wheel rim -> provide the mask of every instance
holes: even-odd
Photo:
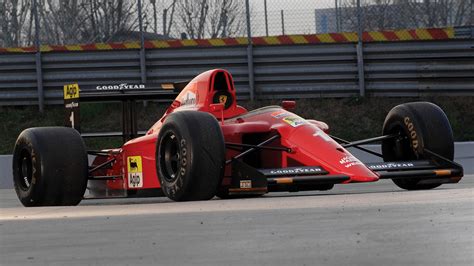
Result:
[[[20,157],[19,158],[18,164],[19,182],[20,187],[24,190],[28,190],[30,188],[32,181],[32,161],[30,153],[26,150],[23,150]]]
[[[417,159],[415,154],[410,144],[410,140],[407,132],[401,128],[398,128],[398,132],[397,132],[399,136],[394,140],[396,141],[395,146],[397,150],[396,154],[397,158],[403,158],[406,160],[413,160]]]
[[[169,131],[164,137],[161,143],[160,148],[160,159],[161,167],[163,174],[163,178],[170,182],[174,181],[177,177],[181,166],[180,160],[181,158],[178,139],[175,134]]]
[[[386,146],[392,147],[390,148],[389,157],[387,159],[390,161],[395,161],[412,160],[417,159],[412,149],[411,148],[409,139],[408,135],[405,131],[402,126],[396,125],[389,129],[385,134],[395,134],[399,136],[388,141],[390,143]]]

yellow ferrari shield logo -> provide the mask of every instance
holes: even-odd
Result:
[[[224,104],[225,104],[227,100],[227,96],[225,95],[220,95],[219,98],[219,103]]]

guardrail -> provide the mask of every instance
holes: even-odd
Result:
[[[76,82],[82,85],[93,85],[127,83],[162,83],[189,79],[206,70],[214,68],[225,68],[233,74],[238,92],[239,98],[262,98],[345,97],[363,94],[371,96],[391,96],[454,95],[474,95],[474,39],[466,39],[455,39],[424,41],[372,42],[363,43],[363,49],[357,49],[358,44],[350,42],[264,45],[254,45],[251,50],[246,46],[186,46],[177,48],[134,50],[54,51],[41,53],[39,70],[37,53],[0,53],[0,105],[26,105],[41,104],[42,98],[46,104],[55,104],[62,103],[62,85]]]
[[[474,26],[463,26],[461,27],[455,27],[454,30],[454,37],[457,38],[469,38],[473,39],[474,37]]]

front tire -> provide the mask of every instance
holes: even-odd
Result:
[[[405,161],[429,159],[424,149],[427,149],[440,155],[448,159],[453,160],[454,156],[454,148],[453,133],[448,118],[441,108],[432,103],[426,102],[413,102],[399,105],[395,107],[388,113],[383,126],[383,135],[400,134],[400,137],[393,139],[389,139],[382,142],[382,150],[384,161]],[[437,188],[442,183],[426,184],[417,184],[423,179],[417,178],[411,178],[409,179],[393,179],[394,183],[401,188],[408,190],[417,190]]]
[[[75,129],[62,127],[45,127],[41,128],[30,128],[23,131],[19,136],[14,147],[13,158],[13,171],[14,187],[19,199],[24,206],[64,206],[77,205],[82,199],[86,189],[88,173],[88,160],[85,145],[80,135]]]
[[[176,201],[207,200],[213,198],[222,180],[225,158],[225,147],[223,135],[218,122],[215,117],[207,113],[194,111],[180,111],[169,115],[159,132],[156,151],[156,167],[159,180],[164,194],[169,198]]]

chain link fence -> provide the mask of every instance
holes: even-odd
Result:
[[[453,26],[473,26],[473,0],[467,0],[77,0],[71,1],[49,0],[0,0],[0,47],[34,46],[36,41],[41,44],[58,45],[106,42],[140,41],[142,35],[145,40],[195,39],[233,37],[247,37],[247,23],[250,23],[251,36],[265,36],[370,31],[440,27]]]
[[[313,34],[317,32],[318,25],[317,16],[317,10],[327,10],[334,9],[333,2],[327,1],[318,1],[296,0],[292,1],[278,0],[252,0],[252,7],[250,12],[251,16],[251,22],[252,36],[269,36],[282,35],[305,34]]]
[[[356,0],[340,0],[338,7],[338,22],[341,31],[355,31],[359,26],[356,18],[357,18],[359,11],[361,15],[361,26],[363,31],[377,31],[397,29],[414,29],[419,28],[452,27],[473,25],[473,4],[472,0],[372,0],[360,0],[359,7]]]
[[[297,0],[293,1],[277,0],[254,0],[252,16],[252,36],[261,36],[295,34],[307,34],[349,32],[357,32],[360,26],[362,31],[377,31],[401,29],[410,29],[423,28],[473,26],[473,0],[445,0],[441,1],[429,0],[328,0],[324,1]]]

